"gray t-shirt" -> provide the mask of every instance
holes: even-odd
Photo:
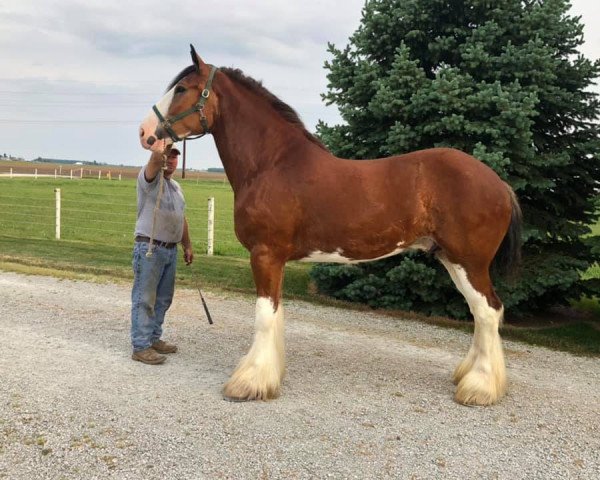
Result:
[[[154,240],[177,243],[182,240],[184,219],[185,202],[181,188],[175,180],[165,178],[161,200],[156,216],[154,231]],[[150,237],[152,233],[152,227],[154,211],[159,190],[161,171],[152,182],[147,182],[144,175],[146,167],[143,167],[138,175],[137,186],[137,219],[135,229],[135,235]]]

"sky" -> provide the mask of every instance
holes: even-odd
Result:
[[[229,0],[209,1],[179,0],[175,2],[159,0],[0,0],[0,152],[30,160],[38,157],[141,166],[147,162],[148,154],[138,143],[139,124],[176,74],[191,63],[188,46],[191,42],[205,62],[221,66],[240,68],[248,75],[263,82],[265,87],[296,110],[311,132],[320,119],[331,125],[342,122],[335,106],[326,107],[321,98],[327,87],[325,61],[332,59],[327,51],[327,41],[342,49],[360,23],[363,0]],[[597,13],[597,0],[572,0],[572,14],[582,16],[586,43],[579,49],[589,59],[600,59],[600,17]],[[188,168],[203,169],[222,166],[211,136],[186,142]]]

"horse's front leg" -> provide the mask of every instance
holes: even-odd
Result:
[[[240,401],[258,399],[263,400],[275,398],[279,395],[281,381],[285,372],[284,332],[283,309],[281,302],[281,293],[285,261],[277,259],[276,255],[266,247],[252,249],[251,264],[258,297],[256,303],[255,336],[249,352],[243,357],[229,380],[223,388],[223,394],[227,399]]]

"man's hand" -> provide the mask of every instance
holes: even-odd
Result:
[[[194,256],[193,251],[191,245],[187,247],[184,246],[184,260],[186,264],[186,265],[190,265],[193,261]]]

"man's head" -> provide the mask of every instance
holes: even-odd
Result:
[[[180,151],[176,148],[172,147],[169,152],[167,156],[167,169],[164,171],[164,176],[169,179],[176,169],[178,164],[178,156],[180,155]]]

